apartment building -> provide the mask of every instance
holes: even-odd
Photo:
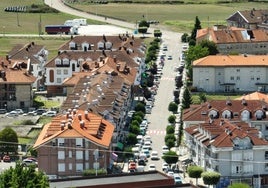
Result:
[[[43,171],[48,175],[55,176],[59,178],[77,176],[81,176],[84,170],[93,169],[106,169],[110,167],[112,151],[111,148],[111,141],[114,129],[114,126],[109,122],[100,116],[86,111],[73,109],[69,109],[65,114],[58,115],[52,119],[52,121],[44,126],[35,143],[33,148],[37,150],[38,156],[38,168]]]
[[[213,56],[211,55],[194,61],[192,65],[193,69],[193,87],[196,87],[198,91],[213,92],[226,92],[224,93],[233,92],[243,93],[248,92],[261,91],[265,92],[268,91],[268,79],[267,75],[268,69],[268,56],[264,55],[249,56],[247,55],[217,55]]]

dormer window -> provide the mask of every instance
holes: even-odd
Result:
[[[61,66],[62,64],[61,63],[61,59],[57,58],[56,60],[55,58],[55,65],[57,66]]]
[[[243,110],[241,114],[241,120],[244,121],[248,121],[250,118],[250,112],[247,110]]]
[[[76,43],[72,41],[72,42],[69,43],[69,49],[72,50],[76,50],[77,48],[77,47]]]
[[[104,48],[104,43],[102,42],[98,42],[98,44],[97,45],[99,50],[105,49]]]
[[[81,44],[82,49],[83,51],[87,51],[91,49],[91,45],[88,43],[85,42]]]
[[[112,48],[112,43],[108,41],[108,42],[105,43],[105,46],[107,50],[111,50]]]
[[[63,60],[63,66],[69,66],[69,59],[65,58]]]
[[[222,114],[222,117],[226,119],[230,119],[232,114],[231,111],[227,110],[224,110]]]
[[[216,110],[212,110],[210,111],[209,112],[209,117],[214,118],[212,119],[216,119],[218,116],[218,112]]]
[[[257,120],[262,120],[264,117],[264,112],[262,110],[258,110],[255,112],[255,116]]]

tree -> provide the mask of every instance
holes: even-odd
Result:
[[[130,132],[137,135],[140,133],[140,127],[136,125],[131,125],[129,129],[129,133]]]
[[[183,35],[181,37],[181,42],[187,43],[188,41],[188,37],[189,37],[188,33],[183,33]]]
[[[169,149],[175,146],[175,141],[171,139],[168,139],[165,143],[166,145]]]
[[[199,100],[202,104],[202,102],[206,102],[207,101],[206,94],[202,92],[198,94],[199,98]]]
[[[210,55],[215,55],[219,53],[219,52],[216,45],[213,41],[205,40],[201,41],[199,44],[203,49],[204,47],[208,48],[209,54]]]
[[[178,108],[178,105],[174,102],[170,102],[168,108],[168,110],[174,113],[176,113]]]
[[[137,135],[132,133],[129,133],[127,136],[127,144],[131,145],[135,145],[137,142]]]
[[[198,29],[201,29],[201,23],[198,17],[199,16],[196,16],[195,21],[194,27],[191,33],[191,39],[196,41],[196,34]]]
[[[194,178],[196,178],[196,186],[198,183],[197,184],[198,178],[200,178],[202,173],[204,172],[202,171],[204,171],[202,167],[198,166],[190,166],[187,168],[187,172],[189,176],[189,177]]]
[[[251,187],[247,184],[243,183],[233,183],[233,184],[228,186],[228,188],[249,188]]]
[[[170,165],[178,162],[178,154],[177,156],[176,152],[172,151],[169,151],[163,155],[162,158],[166,163]]]
[[[145,115],[145,105],[142,103],[140,102],[136,105],[135,110],[136,111],[140,111],[144,113]]]
[[[166,134],[174,134],[175,130],[174,126],[170,125],[166,127]]]
[[[154,37],[158,37],[157,38],[162,36],[162,32],[159,30],[154,30]]]
[[[219,182],[221,175],[219,173],[215,172],[203,172],[201,175],[203,179],[204,184],[209,185],[215,185]]]
[[[189,88],[186,88],[183,94],[182,104],[182,108],[185,109],[189,108],[192,103],[192,98],[190,93],[188,89]]]
[[[0,152],[2,152],[7,153],[12,152],[16,153],[17,151],[18,141],[18,137],[16,133],[12,128],[8,127],[5,127],[0,133]]]
[[[173,134],[166,134],[165,138],[165,142],[167,142],[167,140],[171,140],[175,141],[176,139],[175,135]]]
[[[147,33],[147,29],[149,28],[146,27],[139,27],[138,30],[138,32],[143,34],[143,38],[144,36],[144,34]]]
[[[41,171],[36,171],[34,165],[31,165],[25,168],[21,163],[16,163],[15,168],[11,167],[0,174],[0,179],[1,185],[0,183],[0,188],[12,187],[16,188],[23,187],[32,187],[45,188],[49,187],[49,182],[47,176]]]
[[[132,121],[137,121],[139,125],[142,121],[143,119],[143,118],[139,116],[135,115],[134,115],[132,119]]]
[[[189,77],[191,81],[192,79],[192,62],[196,60],[209,55],[209,52],[207,47],[203,47],[199,45],[194,45],[196,46],[189,46],[189,48],[186,53],[185,56],[186,65],[185,65],[188,71],[187,72],[188,77]]]
[[[174,115],[170,115],[168,118],[168,122],[172,124],[174,124],[176,120],[176,116]]]
[[[135,118],[135,116],[139,116],[143,119],[145,115],[144,113],[140,111],[136,111],[133,115]]]
[[[144,19],[140,21],[138,27],[145,27],[149,28],[150,26],[150,24]]]

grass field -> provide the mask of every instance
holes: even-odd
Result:
[[[95,14],[100,15],[104,15],[108,17],[121,19],[126,21],[135,23],[143,18],[143,16],[148,20],[158,20],[160,24],[170,28],[176,31],[190,31],[193,27],[196,15],[201,22],[202,27],[212,26],[214,24],[226,24],[226,19],[232,14],[238,10],[252,9],[253,7],[256,9],[260,9],[268,5],[267,3],[255,3],[243,2],[245,3],[209,4],[139,4],[126,4],[111,3],[105,4],[69,4],[78,9]]]

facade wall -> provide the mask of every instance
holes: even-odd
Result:
[[[268,69],[265,67],[255,67],[227,67],[223,68],[207,67],[193,67],[193,86],[198,88],[197,89],[201,91],[212,92],[238,92],[255,91],[259,90],[264,91],[268,91],[268,85],[266,85],[268,82],[267,73]]]
[[[104,149],[99,147],[93,143],[87,140],[82,140],[81,145],[76,142],[76,139],[63,139],[59,138],[49,143],[43,147],[37,149],[38,151],[38,161],[39,169],[43,170],[48,175],[54,175],[62,177],[69,176],[81,176],[84,170],[90,169],[94,169],[96,164],[94,163],[99,163],[98,168],[102,168],[107,169],[109,166],[110,153]],[[95,157],[95,153],[96,149],[99,149],[99,155],[97,159]]]

